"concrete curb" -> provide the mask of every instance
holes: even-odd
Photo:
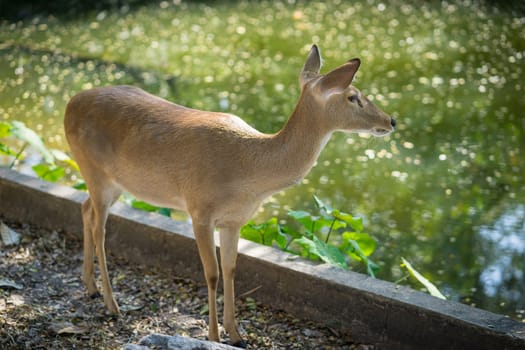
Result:
[[[291,259],[290,255],[269,247],[265,247],[240,239],[236,287],[238,294],[259,287],[252,296],[263,302],[285,310],[300,317],[317,321],[344,332],[349,331],[356,340],[377,345],[381,349],[525,349],[525,324],[488,312],[457,303],[438,299],[417,291],[355,273],[334,268],[324,264],[320,265],[298,259]],[[172,269],[175,275],[202,281],[203,275],[190,224],[177,222],[158,215],[135,210],[118,202],[112,208],[107,227],[107,248],[110,253],[123,257],[132,262]],[[87,195],[71,188],[46,182],[0,167],[0,215],[6,219],[26,222],[53,229],[61,229],[81,237],[82,227],[80,215],[80,205]]]

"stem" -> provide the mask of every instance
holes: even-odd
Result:
[[[284,249],[282,250],[284,251],[288,251],[289,246],[290,246],[294,239],[293,238],[289,240],[288,240],[286,245]]]
[[[27,141],[22,147],[18,153],[16,155],[14,159],[11,164],[10,163],[9,169],[12,169],[15,164],[16,161],[18,160],[22,153],[28,145]]]
[[[335,217],[331,224],[330,228],[325,240],[325,243],[328,243],[329,239],[330,236],[333,229],[335,223],[337,219]]]
[[[408,279],[410,276],[411,275],[407,274],[405,276],[401,278],[394,282],[394,284],[398,284]]]

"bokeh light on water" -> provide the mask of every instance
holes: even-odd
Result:
[[[2,22],[0,26],[0,114],[4,120],[22,120],[42,134],[50,147],[66,149],[62,128],[62,114],[68,99],[82,89],[111,84],[135,84],[175,102],[197,108],[228,111],[239,115],[264,132],[275,132],[283,125],[299,95],[297,76],[312,42],[320,44],[326,71],[357,55],[363,63],[354,84],[398,120],[398,130],[390,136],[380,139],[335,133],[310,175],[299,185],[274,196],[257,216],[260,220],[276,214],[285,221],[287,209],[314,209],[311,197],[314,193],[337,207],[365,218],[365,227],[379,242],[374,258],[383,265],[379,277],[393,281],[403,277],[399,259],[403,255],[453,299],[523,319],[525,302],[525,179],[525,117],[524,83],[525,79],[525,14],[468,1],[420,3],[370,0],[354,2],[233,2],[225,4],[164,1],[135,9],[128,7],[80,15],[72,19],[39,17],[23,22]]]

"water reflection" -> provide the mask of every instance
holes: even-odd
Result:
[[[312,194],[365,219],[365,227],[379,241],[375,259],[383,265],[379,277],[393,281],[403,277],[399,259],[403,255],[452,298],[515,317],[523,317],[523,260],[523,221],[525,202],[525,128],[523,86],[525,79],[525,16],[466,1],[429,2],[418,4],[371,0],[350,2],[335,0],[326,2],[247,2],[209,3],[163,2],[130,10],[102,11],[67,21],[41,17],[22,22],[0,22],[0,113],[2,119],[21,120],[41,133],[51,148],[65,148],[62,127],[62,115],[67,100],[81,89],[110,84],[134,84],[156,94],[195,108],[228,111],[237,114],[262,131],[274,132],[282,126],[298,98],[297,75],[311,42],[320,43],[326,64],[325,71],[356,55],[363,61],[355,85],[398,120],[397,132],[384,139],[334,134],[310,175],[299,185],[273,197],[258,216],[261,220],[275,214],[285,221],[287,209],[313,209]]]
[[[481,245],[484,247],[485,267],[480,275],[480,283],[485,294],[502,302],[510,302],[516,304],[517,309],[525,309],[525,295],[524,297],[525,283],[523,257],[525,254],[525,205],[518,205],[506,211],[490,226],[484,226],[479,229],[479,234],[482,239]]]

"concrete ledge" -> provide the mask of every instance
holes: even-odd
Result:
[[[289,254],[268,247],[264,247],[240,239],[236,287],[238,294],[260,286],[253,296],[257,299],[301,317],[317,321],[339,330],[350,331],[356,340],[377,345],[381,349],[525,349],[525,324],[488,312],[457,303],[438,299],[423,293],[363,275],[334,268],[324,264],[320,265],[298,259],[292,259]],[[172,271],[176,275],[202,281],[203,275],[192,233],[191,225],[174,221],[159,215],[142,212],[118,203],[112,208],[108,223],[107,247],[110,253],[124,257],[132,262],[155,265]],[[70,188],[52,184],[0,167],[0,216],[10,220],[17,220],[53,229],[61,229],[81,237],[82,227],[80,215],[80,205],[88,195]]]

